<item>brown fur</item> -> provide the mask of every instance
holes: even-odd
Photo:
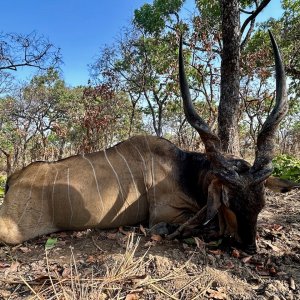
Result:
[[[224,230],[237,237],[237,229],[233,213],[228,209],[227,188],[211,174],[209,169],[199,169],[193,165],[198,161],[207,161],[206,157],[201,154],[183,152],[167,140],[150,136],[136,136],[107,150],[85,155],[78,155],[52,163],[44,162],[36,162],[17,172],[8,179],[8,190],[0,211],[0,241],[11,244],[16,244],[40,235],[62,230],[78,230],[88,228],[112,228],[124,225],[134,225],[148,220],[150,227],[160,222],[182,224],[193,214],[197,212],[207,200],[208,209],[211,213],[210,219],[220,211],[224,221]],[[197,184],[190,187],[195,192],[203,190],[201,196],[196,196],[182,183],[182,178],[190,178],[190,172],[196,168]],[[182,170],[187,154],[195,160],[187,169],[183,175]],[[273,180],[273,188],[281,184],[281,180]],[[205,190],[209,192],[205,197]]]
[[[77,155],[54,163],[40,162],[33,163],[27,167],[11,176],[8,181],[8,191],[5,197],[0,213],[0,240],[12,244],[19,243],[37,236],[60,230],[72,230],[97,227],[102,228],[111,228],[123,225],[133,225],[149,219],[150,226],[162,221],[180,223],[186,221],[185,211],[196,212],[199,208],[197,203],[184,194],[178,184],[178,166],[176,162],[176,147],[166,140],[148,136],[136,136],[107,150],[83,156]]]

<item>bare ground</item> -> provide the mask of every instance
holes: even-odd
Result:
[[[128,300],[143,299],[300,299],[300,191],[284,195],[269,193],[266,207],[260,215],[258,227],[258,239],[259,253],[253,256],[249,256],[235,249],[225,251],[213,247],[216,243],[206,244],[199,238],[182,241],[166,241],[157,236],[143,236],[144,228],[136,228],[133,235],[130,231],[93,231],[58,233],[50,236],[58,239],[51,249],[45,250],[45,244],[49,236],[41,237],[14,247],[4,246],[0,248],[0,299],[124,299]]]

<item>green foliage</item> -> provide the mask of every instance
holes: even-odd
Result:
[[[300,92],[299,84],[300,78],[299,74],[300,62],[300,42],[299,38],[300,16],[300,1],[290,0],[282,0],[282,7],[284,11],[282,16],[278,19],[271,18],[266,22],[260,24],[259,28],[266,33],[266,29],[270,29],[276,38],[279,47],[284,59],[286,74],[290,77],[291,81],[289,84],[289,93],[295,95],[299,98]]]
[[[139,27],[144,29],[148,33],[156,33],[160,32],[164,29],[166,21],[171,21],[171,15],[174,14],[176,15],[181,7],[184,1],[182,0],[154,0],[153,4],[145,4],[139,9],[135,10],[134,15],[134,23]]]
[[[214,18],[216,26],[220,26],[217,23],[220,23],[221,19],[221,14],[220,1],[216,0],[197,0],[196,3],[197,7],[201,13],[202,18],[213,20]]]
[[[48,238],[45,244],[45,250],[49,250],[55,247],[56,244],[58,240],[57,238]]]
[[[3,175],[0,175],[0,198],[3,198],[4,196],[5,188],[7,177]]]
[[[273,160],[273,162],[274,170],[273,175],[281,178],[290,180],[296,182],[300,182],[300,160],[296,158],[289,155],[284,154],[276,156]]]

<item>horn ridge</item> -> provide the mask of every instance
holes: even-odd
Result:
[[[274,107],[264,123],[261,130],[258,135],[257,140],[257,144],[254,164],[251,169],[251,173],[255,173],[263,169],[269,169],[271,174],[272,167],[271,163],[274,156],[274,151],[275,145],[274,141],[277,128],[278,128],[279,124],[286,114],[288,110],[287,92],[286,83],[286,78],[283,64],[279,49],[277,44],[270,30],[269,32],[275,61],[276,87],[276,94],[275,103]]]
[[[180,37],[179,54],[179,79],[181,94],[183,100],[184,112],[187,119],[190,125],[196,129],[200,136],[205,146],[206,152],[220,152],[220,141],[217,135],[212,132],[206,122],[200,117],[196,111],[192,102],[188,84],[185,72],[182,47],[183,43],[183,37],[181,33]]]

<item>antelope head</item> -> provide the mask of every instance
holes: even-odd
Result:
[[[272,159],[274,155],[274,144],[275,134],[280,122],[286,114],[288,109],[285,72],[278,47],[271,33],[270,34],[271,41],[275,59],[276,75],[276,103],[271,113],[267,118],[258,135],[256,147],[255,159],[252,166],[244,160],[223,154],[221,150],[221,144],[217,135],[213,133],[205,121],[196,112],[192,102],[185,73],[182,51],[182,36],[181,39],[179,53],[179,76],[181,92],[185,114],[188,121],[197,131],[205,146],[205,150],[212,167],[212,179],[208,187],[207,210],[207,217],[206,224],[219,212],[220,229],[223,233],[227,233],[237,241],[242,249],[249,253],[256,253],[256,231],[258,215],[265,204],[265,188],[268,184],[268,179],[272,172]]]

